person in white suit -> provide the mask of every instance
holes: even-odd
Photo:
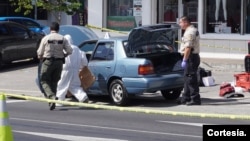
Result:
[[[83,67],[88,65],[88,60],[87,60],[85,52],[80,50],[78,47],[73,44],[73,41],[71,36],[69,35],[65,35],[64,37],[69,43],[73,49],[73,50],[72,54],[66,57],[65,60],[65,64],[63,64],[63,70],[61,76],[61,78],[58,83],[56,96],[58,99],[59,100],[65,100],[65,97],[68,91],[80,102],[85,102],[86,104],[89,100],[89,99],[86,93],[81,86],[81,82],[79,76],[79,72]],[[57,104],[57,106],[62,106],[61,104]]]

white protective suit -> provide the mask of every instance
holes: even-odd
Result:
[[[70,35],[65,35],[65,40],[66,38],[73,49],[73,53],[65,58],[65,63],[63,66],[62,75],[61,73],[61,78],[58,83],[56,96],[58,97],[58,100],[65,100],[65,97],[67,93],[67,91],[70,91],[73,96],[74,94],[75,98],[77,98],[79,102],[83,102],[84,101],[88,98],[86,93],[81,86],[81,84],[79,76],[79,71],[85,66],[87,66],[88,62],[85,52],[80,50],[77,46],[73,45],[73,43],[72,39]]]

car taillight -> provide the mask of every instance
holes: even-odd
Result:
[[[154,69],[152,65],[150,64],[146,64],[148,65],[139,65],[138,70],[138,74],[140,75],[144,75],[153,74],[154,73]]]

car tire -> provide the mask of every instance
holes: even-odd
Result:
[[[0,55],[0,70],[3,66],[3,62],[1,54]]]
[[[165,90],[161,90],[161,93],[163,97],[167,100],[174,100],[180,97],[181,93],[183,89],[183,87],[179,88]]]
[[[129,100],[127,92],[124,86],[122,81],[118,79],[116,79],[112,81],[109,88],[109,93],[112,100],[114,104],[119,106],[123,106],[127,105],[127,104]]]

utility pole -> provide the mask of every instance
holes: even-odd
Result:
[[[32,0],[32,4],[34,7],[34,19],[37,20],[37,0]]]

